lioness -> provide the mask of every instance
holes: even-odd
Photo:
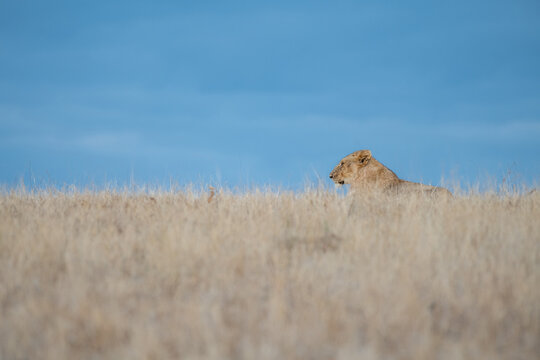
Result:
[[[350,184],[352,192],[358,193],[363,190],[371,191],[376,190],[391,193],[411,193],[415,192],[442,195],[452,196],[450,192],[445,188],[426,185],[407,181],[398,178],[396,174],[378,161],[373,157],[370,150],[359,150],[343,158],[337,166],[332,171],[329,176],[337,185]]]

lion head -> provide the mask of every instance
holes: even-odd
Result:
[[[340,162],[332,171],[329,176],[334,182],[334,183],[342,185],[345,184],[351,184],[354,180],[355,176],[358,174],[361,169],[368,165],[372,157],[371,151],[367,150],[359,150],[343,158]]]

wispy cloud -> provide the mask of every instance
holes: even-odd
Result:
[[[0,137],[0,144],[12,148],[24,148],[36,151],[48,151],[53,150],[81,152],[93,155],[126,158],[137,158],[159,162],[168,161],[190,162],[197,161],[212,163],[221,163],[225,164],[232,159],[239,159],[244,162],[255,163],[257,159],[256,155],[235,153],[224,149],[214,149],[207,146],[181,142],[177,143],[158,144],[155,139],[151,139],[136,131],[104,131],[100,132],[90,132],[82,134],[65,133],[61,134],[22,134]]]
[[[94,153],[121,154],[133,153],[140,149],[143,145],[141,137],[138,133],[132,132],[102,132],[98,133],[84,135],[67,142],[69,144]]]
[[[13,146],[36,148],[34,147],[61,150],[81,150],[95,153],[114,154],[121,154],[133,151],[142,145],[140,137],[137,133],[131,132],[99,132],[88,134],[31,134],[19,134],[6,137],[1,141],[5,144]]]
[[[437,125],[442,136],[450,137],[456,139],[468,141],[473,141],[477,140],[491,142],[499,142],[504,141],[508,142],[523,141],[537,141],[540,137],[540,121],[514,121],[502,123],[487,123],[483,122],[471,123],[450,123]]]

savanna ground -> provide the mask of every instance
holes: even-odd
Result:
[[[370,196],[353,199],[325,189],[310,189],[300,193],[271,191],[219,192],[209,204],[206,191],[6,191],[0,195],[0,359],[465,359],[538,359],[540,355],[540,194],[494,193],[461,194],[451,201],[435,200],[421,196],[401,197]]]

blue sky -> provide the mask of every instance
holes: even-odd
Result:
[[[371,149],[375,157],[405,179],[438,184],[443,176],[467,183],[503,177],[509,170],[528,185],[538,181],[540,174],[540,7],[539,1],[457,1],[451,2],[405,1],[169,1],[140,2],[130,1],[0,1],[0,183],[11,187],[23,179],[41,184],[102,184],[107,182],[167,184],[172,180],[181,184],[219,183],[226,186],[273,185],[296,189],[318,175],[329,184],[328,173],[342,156],[359,149]]]

